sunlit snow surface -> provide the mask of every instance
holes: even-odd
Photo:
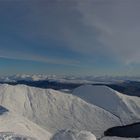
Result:
[[[74,90],[73,93],[74,95],[58,91],[51,89],[42,89],[23,85],[19,85],[13,86],[5,84],[0,84],[0,104],[1,108],[0,119],[0,132],[2,132],[0,136],[2,140],[15,140],[18,138],[20,138],[16,140],[34,140],[57,140],[56,138],[63,140],[68,140],[68,137],[75,138],[70,140],[95,140],[95,135],[98,138],[105,140],[120,140],[123,138],[116,138],[104,137],[104,131],[111,127],[123,125],[121,124],[124,123],[135,120],[136,118],[139,119],[140,105],[140,99],[137,97],[124,96],[124,95],[106,87],[85,85]],[[127,117],[131,112],[131,118]],[[97,96],[92,95],[93,92]],[[109,106],[111,104],[114,106]],[[125,121],[122,119],[125,118]]]

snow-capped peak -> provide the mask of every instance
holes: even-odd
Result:
[[[116,116],[120,119],[123,124],[127,124],[137,122],[140,120],[140,99],[139,97],[129,96],[122,94],[106,86],[98,86],[88,85],[84,85],[77,88],[73,91],[73,94],[92,104],[96,105],[108,111]]]
[[[68,94],[60,92],[55,90],[49,89],[43,89],[31,87],[23,85],[9,86],[11,85],[0,85],[0,104],[1,104],[13,112],[17,113],[22,116],[32,121],[45,129],[53,134],[54,133],[59,130],[64,129],[70,129],[85,130],[93,132],[97,137],[100,137],[106,129],[117,125],[121,125],[121,123],[119,119],[115,116],[101,108],[94,105],[90,104],[79,98],[73,95]]]

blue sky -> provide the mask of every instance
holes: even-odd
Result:
[[[1,0],[0,3],[0,75],[23,73],[32,74],[56,74],[60,75],[64,74],[83,75],[139,75],[140,67],[140,14],[140,0],[116,0],[118,1],[110,0]]]

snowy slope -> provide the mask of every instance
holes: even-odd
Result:
[[[121,125],[120,120],[116,117],[110,113],[94,105],[87,103],[83,100],[75,96],[62,93],[54,90],[48,89],[47,90],[38,88],[30,87],[23,85],[12,86],[8,85],[0,85],[0,104],[1,104],[13,112],[17,113],[22,116],[22,115],[40,126],[53,134],[54,133],[59,130],[66,129],[71,129],[86,130],[92,132],[97,136],[100,137],[103,133],[103,132],[109,128],[117,125]],[[12,115],[11,118],[13,118]]]
[[[108,87],[104,86],[97,86],[87,85],[83,85],[83,86],[76,88],[73,92],[73,94],[80,97],[86,101],[93,104],[98,106],[110,112],[116,116],[120,118],[123,124],[127,124],[131,123],[138,122],[140,121],[140,98],[131,96],[128,96],[120,93]]]
[[[11,139],[9,138],[14,139],[16,139],[16,137],[32,139],[43,140],[49,140],[51,136],[52,135],[48,132],[44,130],[32,122],[25,118],[21,116],[17,115],[14,113],[7,111],[0,114],[0,138]],[[22,136],[23,134],[24,136],[24,137]],[[1,108],[0,111],[2,110]]]

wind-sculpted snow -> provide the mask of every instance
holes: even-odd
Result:
[[[83,131],[69,130],[62,130],[58,132],[50,139],[53,140],[96,140],[96,138],[92,133],[87,131]]]
[[[64,93],[49,89],[45,90],[46,89],[42,89],[30,87],[23,85],[12,86],[8,85],[0,85],[0,104],[1,104],[13,112],[18,113],[18,114],[27,118],[40,126],[53,134],[57,131],[60,130],[65,129],[69,129],[86,130],[91,132],[97,136],[98,138],[102,135],[104,131],[111,127],[121,125],[120,120],[116,117],[110,113],[94,105],[90,104],[79,98],[75,96],[66,94]],[[11,118],[13,118],[12,115]]]
[[[76,88],[73,92],[73,94],[80,97],[86,101],[90,103],[98,106],[108,111],[116,116],[120,119],[123,124],[128,124],[140,121],[140,98],[138,97],[128,96],[120,93],[108,87],[104,86],[97,86],[87,85],[83,85],[83,86]]]

